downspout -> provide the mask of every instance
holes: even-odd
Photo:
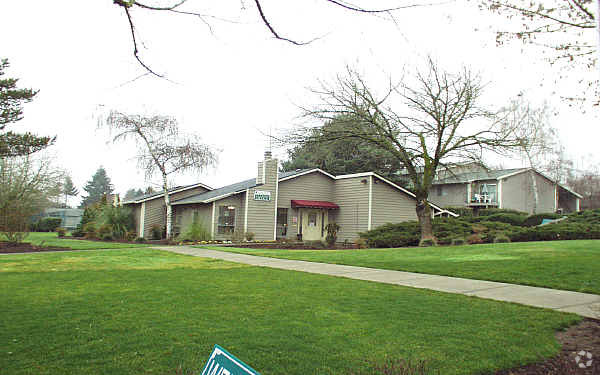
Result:
[[[139,232],[139,237],[144,237],[145,216],[145,202],[142,202],[141,207],[140,213]]]
[[[244,232],[247,233],[248,231],[248,216],[249,198],[249,189],[246,189],[245,203],[244,216]]]
[[[277,241],[276,240],[277,224],[277,217],[278,197],[278,184],[279,180],[278,173],[278,166],[276,163],[275,169],[276,169],[275,190],[274,221],[274,225],[273,240]],[[266,165],[265,168],[266,170]]]
[[[501,180],[498,180],[498,185],[497,198],[498,208],[501,209],[502,207],[502,185],[503,180],[499,179]]]
[[[216,201],[213,201],[212,204],[212,210],[211,229],[211,235],[212,239],[214,239],[215,231],[215,207]]]
[[[370,176],[369,181],[368,202],[368,230],[372,230],[372,208],[373,188],[373,176]]]

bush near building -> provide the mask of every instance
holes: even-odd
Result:
[[[448,245],[507,242],[546,241],[557,240],[600,239],[600,209],[577,212],[567,216],[552,214],[540,214],[528,216],[514,211],[493,209],[477,215],[454,218],[436,218],[433,222],[434,233],[439,245]],[[420,237],[419,226],[415,220],[396,224],[386,224],[370,231],[359,234],[370,247],[380,248],[418,246]],[[544,225],[540,225],[543,219],[558,219],[562,217],[566,219],[557,222]]]

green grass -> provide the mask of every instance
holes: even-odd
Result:
[[[534,361],[557,352],[559,347],[554,337],[555,331],[581,320],[575,315],[464,296],[320,275],[250,266],[187,256],[147,249],[95,251],[0,256],[0,374],[154,374],[199,373],[214,344],[220,344],[263,374],[369,374],[373,365],[390,358],[427,361],[442,374],[479,374]]]
[[[24,242],[29,242],[35,245],[69,248],[76,250],[107,249],[117,249],[130,248],[147,247],[147,244],[133,244],[114,242],[91,241],[65,238],[58,238],[57,233],[53,232],[31,232],[27,237]]]
[[[572,241],[559,241],[449,246],[426,248],[374,249],[356,250],[276,250],[221,248],[219,250],[271,257],[321,262],[424,273],[512,283],[600,294],[600,240],[574,240]]]

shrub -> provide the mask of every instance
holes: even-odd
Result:
[[[419,241],[419,246],[422,247],[429,247],[436,246],[437,244],[435,240],[433,239],[423,239]]]
[[[484,242],[479,234],[473,234],[469,236],[466,239],[469,244],[480,244]]]
[[[112,238],[112,232],[110,226],[105,224],[103,224],[99,226],[96,232],[96,236],[101,239],[107,236],[107,235],[111,235]]]
[[[522,224],[523,226],[530,227],[540,225],[544,219],[557,219],[563,216],[561,215],[550,213],[539,213],[541,214],[536,214],[528,216],[524,221]]]
[[[37,228],[36,229],[41,232],[54,232],[61,224],[63,219],[59,218],[51,217],[41,219],[37,224]]]
[[[506,243],[511,242],[509,237],[507,235],[503,234],[500,234],[496,236],[493,241],[495,243]]]
[[[254,239],[255,235],[253,232],[247,232],[246,231],[245,236],[246,241],[252,241]]]
[[[240,231],[242,230],[235,229],[233,233],[232,232],[231,240],[234,242],[239,243],[243,242],[243,241],[245,237],[244,232]]]
[[[361,249],[365,249],[367,246],[367,242],[364,238],[358,237],[360,238],[355,239],[354,243],[356,247],[356,248]]]
[[[461,217],[472,217],[473,215],[473,211],[471,208],[467,207],[454,207],[448,206],[450,207],[445,207],[443,208],[447,210],[453,212],[457,214]]]
[[[526,218],[526,216],[518,214],[510,213],[498,213],[482,217],[486,221],[492,221],[501,222],[509,224],[516,226],[521,226]]]
[[[459,246],[467,244],[465,238],[459,237],[457,238],[453,238],[451,242],[451,245],[455,246]]]
[[[78,228],[79,229],[76,229],[71,232],[71,236],[74,237],[84,237],[84,231],[83,233],[82,229]]]
[[[66,233],[66,229],[61,227],[57,227],[59,228],[56,228],[56,230],[58,237],[65,237]]]
[[[514,214],[522,216],[526,216],[529,215],[525,212],[520,211],[511,209],[489,208],[483,208],[478,210],[478,216],[489,216],[497,214]]]
[[[102,223],[102,227],[108,227],[109,232],[113,238],[124,239],[128,231],[132,230],[134,226],[134,221],[132,213],[130,209],[125,207],[106,205],[101,212],[100,219]]]
[[[137,235],[136,231],[135,230],[131,230],[127,232],[125,236],[125,239],[130,242],[135,240]]]
[[[94,222],[89,222],[84,225],[82,230],[85,238],[88,239],[93,239],[97,238],[96,225]]]
[[[145,243],[146,241],[146,239],[142,237],[137,237],[136,239],[135,237],[135,242],[138,243]]]
[[[152,225],[150,230],[151,234],[151,239],[154,240],[158,240],[162,239],[162,229],[160,225],[156,224],[155,224],[153,225]]]
[[[109,232],[108,232],[101,235],[100,238],[103,241],[113,241],[114,239],[111,233]]]
[[[211,233],[207,226],[196,217],[193,221],[178,238],[179,240],[194,241],[208,241],[212,239]]]
[[[337,232],[339,231],[340,227],[339,225],[334,222],[330,223],[325,227],[327,231],[326,240],[327,244],[331,247],[334,246],[337,241]]]

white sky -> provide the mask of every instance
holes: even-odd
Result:
[[[321,39],[300,47],[273,39],[259,19],[251,1],[212,2],[216,5],[190,0],[193,9],[237,21],[233,23],[209,19],[213,33],[197,18],[162,13],[157,14],[136,10],[133,14],[145,48],[141,52],[145,61],[175,83],[148,76],[124,84],[145,72],[133,58],[128,24],[122,10],[109,0],[70,2],[21,0],[1,2],[0,57],[8,58],[11,66],[5,77],[20,78],[19,86],[41,89],[36,99],[25,107],[25,119],[9,128],[15,131],[31,130],[39,134],[57,135],[56,145],[50,150],[57,158],[56,164],[69,172],[80,190],[100,165],[105,167],[117,192],[149,185],[136,167],[134,144],[108,145],[108,133],[97,130],[96,118],[102,110],[115,109],[131,113],[158,113],[177,116],[183,129],[200,134],[206,142],[222,150],[217,168],[201,174],[172,177],[173,185],[201,182],[217,187],[252,177],[268,142],[259,132],[286,128],[298,122],[298,104],[315,103],[306,88],[315,85],[318,79],[329,79],[349,65],[355,66],[374,80],[390,75],[398,78],[430,53],[448,70],[468,65],[490,82],[486,101],[500,105],[524,91],[534,101],[549,100],[556,115],[552,120],[569,152],[584,168],[586,163],[597,162],[597,144],[600,137],[598,107],[584,113],[578,108],[571,108],[551,93],[574,90],[577,71],[554,86],[553,79],[557,74],[534,48],[522,51],[520,44],[497,49],[493,25],[506,22],[503,18],[479,12],[473,2],[452,1],[443,5],[397,11],[395,23],[376,17],[348,12],[319,0],[264,0],[263,8],[280,34],[298,40]],[[274,150],[275,157],[285,158],[284,150]],[[519,161],[504,162],[506,167],[520,166]],[[370,4],[390,4],[394,1],[371,1]],[[578,74],[599,74],[592,70]]]

